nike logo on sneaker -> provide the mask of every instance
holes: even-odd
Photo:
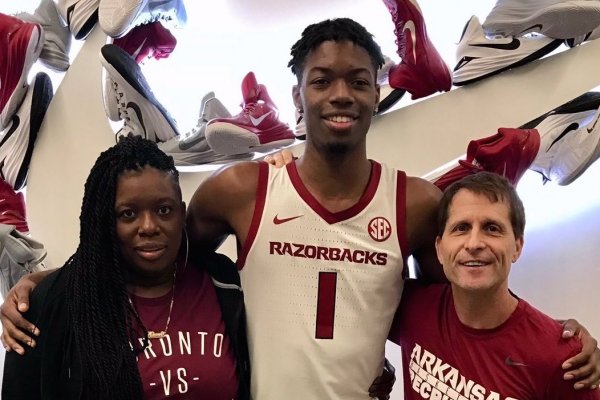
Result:
[[[8,140],[11,136],[17,129],[18,128],[20,123],[20,119],[19,116],[15,115],[11,118],[12,123],[10,128],[4,135],[4,136],[0,142],[0,147],[2,147]]]
[[[470,62],[475,59],[478,59],[478,57],[463,56],[458,62],[454,68],[454,70],[455,72],[462,68]]]
[[[416,36],[415,31],[416,29],[413,21],[412,20],[408,20],[404,25],[403,31],[408,30],[410,34],[412,42],[413,62],[413,64],[416,64]]]
[[[268,112],[257,118],[255,118],[251,116],[249,116],[251,123],[256,127],[266,118],[271,114],[274,112],[272,110]]]
[[[559,141],[563,138],[570,132],[579,128],[579,124],[577,123],[571,123],[559,136],[555,138],[547,149],[546,152],[550,151],[553,145]]]
[[[600,114],[599,113],[596,117],[596,119],[593,124],[592,126],[587,128],[587,132],[590,133],[595,129],[597,123],[600,118]]]
[[[153,138],[148,138],[148,136],[145,125],[143,119],[143,114],[140,108],[136,103],[132,102],[128,102],[125,107],[134,111],[143,131],[144,132],[134,132],[140,135],[143,135],[145,139],[153,140],[151,139]]]
[[[197,132],[195,132],[193,138],[187,138],[179,142],[178,146],[180,150],[184,151],[189,149],[204,139],[205,137],[203,133],[204,129],[203,125],[202,129]]]
[[[510,356],[505,359],[505,364],[511,366],[518,366],[527,367],[527,364],[520,362],[518,362],[514,361]]]
[[[4,181],[6,182],[6,177],[5,177],[3,169],[5,164],[6,156],[0,163],[0,178]]]
[[[520,34],[528,33],[531,32],[535,32],[542,33],[543,31],[543,25],[541,24],[536,24],[532,26],[523,30]]]
[[[135,59],[137,59],[138,56],[145,44],[147,40],[147,38],[144,38],[144,39],[137,49],[130,55]]]
[[[75,4],[72,4],[67,10],[67,26],[69,26],[70,28],[72,15],[73,14],[75,6]]]
[[[303,215],[300,215],[292,217],[286,218],[281,218],[283,219],[278,218],[278,215],[276,215],[273,220],[273,223],[276,225],[283,224],[283,223],[291,221],[298,218],[303,217]]]
[[[477,47],[488,48],[504,50],[515,50],[519,48],[521,43],[519,39],[513,37],[512,41],[509,43],[489,43],[475,44],[471,44],[468,46]]]

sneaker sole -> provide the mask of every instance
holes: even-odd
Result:
[[[122,37],[133,27],[132,25],[139,13],[147,4],[149,0],[101,0],[99,7],[98,18],[100,26],[107,35],[116,38]]]
[[[290,135],[293,137],[271,141],[267,143],[261,144],[257,134],[234,124],[223,122],[216,122],[207,124],[205,133],[208,144],[215,152],[226,155],[232,155],[243,154],[251,152],[263,152],[286,146],[294,143],[295,137],[289,128],[285,125],[273,131],[272,134]]]
[[[563,3],[550,6],[541,10],[527,18],[519,20],[504,20],[494,21],[490,23],[484,23],[483,28],[488,35],[518,36],[531,32],[537,32],[549,37],[557,39],[570,39],[578,36],[587,34],[600,25],[600,2],[585,0],[583,1],[572,1],[567,4]]]

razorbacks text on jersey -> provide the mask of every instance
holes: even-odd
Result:
[[[245,296],[248,324],[248,336],[252,368],[252,397],[260,400],[301,399],[369,399],[368,388],[381,371],[387,335],[402,292],[403,282],[404,257],[407,253],[405,221],[406,177],[404,173],[372,161],[372,170],[368,185],[359,201],[347,210],[331,214],[316,200],[302,183],[294,162],[279,170],[261,163],[255,211],[247,239],[238,260]]]

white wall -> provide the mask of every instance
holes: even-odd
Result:
[[[422,175],[463,154],[468,140],[492,134],[500,126],[515,127],[559,105],[600,84],[600,76],[597,72],[597,60],[600,55],[600,40],[510,72],[476,85],[433,97],[379,118],[369,134],[369,156],[407,171],[413,175]],[[31,165],[28,189],[28,214],[31,232],[47,246],[51,265],[60,266],[74,250],[78,237],[78,218],[85,177],[99,152],[114,143],[102,106],[100,68],[97,53],[106,38],[96,30],[86,42],[57,91],[39,135]],[[528,232],[525,253],[513,272],[512,284],[515,291],[541,309],[558,317],[575,316],[585,323],[596,336],[600,336],[600,323],[596,305],[600,303],[600,292],[594,288],[600,280],[600,204],[585,214],[548,229]],[[183,173],[181,178],[184,196],[187,200],[206,173]],[[230,241],[225,251],[232,256],[234,247]],[[399,366],[397,351],[389,356]],[[400,399],[400,393],[396,391],[394,397]]]

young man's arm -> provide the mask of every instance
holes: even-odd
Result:
[[[440,199],[442,194],[440,190],[430,183],[420,178],[411,177],[407,177],[406,233],[410,252],[417,263],[417,278],[421,279],[429,283],[446,283],[447,281],[442,268],[438,261],[435,249],[435,241],[437,234],[437,212]]]
[[[236,234],[239,246],[244,241],[253,215],[259,172],[259,162],[242,162],[229,165],[217,171],[200,184],[189,202],[186,223],[186,228],[190,242],[190,249],[194,251],[214,250],[224,241],[229,234]]]

